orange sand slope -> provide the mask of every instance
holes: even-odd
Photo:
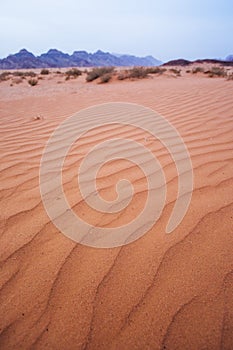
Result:
[[[186,76],[178,78],[164,76],[138,81],[115,82],[106,85],[86,84],[82,77],[64,84],[57,84],[50,80],[42,86],[10,87],[0,83],[1,207],[0,262],[0,349],[223,349],[233,349],[233,110],[233,83],[220,78],[213,79],[196,76]],[[39,165],[44,146],[54,128],[68,116],[85,107],[112,101],[131,102],[150,107],[168,119],[181,134],[190,152],[194,169],[194,189],[191,205],[181,224],[169,235],[164,232],[177,195],[177,173],[171,157],[155,139],[147,138],[143,131],[131,127],[95,130],[84,135],[70,151],[63,169],[64,190],[74,211],[92,224],[108,227],[116,227],[129,221],[131,217],[142,210],[146,197],[146,182],[140,170],[125,161],[115,161],[100,170],[97,186],[104,198],[111,200],[116,196],[114,184],[123,177],[131,180],[135,191],[133,201],[124,212],[110,215],[96,212],[82,201],[77,186],[77,170],[81,160],[92,146],[102,140],[121,135],[146,144],[160,161],[163,166],[167,183],[167,202],[160,219],[146,235],[129,245],[112,249],[96,249],[77,244],[60,233],[49,219],[44,209],[39,192]]]

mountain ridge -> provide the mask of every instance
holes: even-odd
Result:
[[[74,51],[71,55],[63,52],[56,49],[51,49],[41,55],[37,56],[25,49],[21,49],[19,52],[10,55],[5,58],[0,59],[0,69],[16,69],[39,68],[50,68],[75,67],[107,66],[157,66],[163,63],[152,56],[140,57],[132,55],[115,55],[108,52],[104,52],[100,50],[93,53],[89,53],[82,50],[78,51]]]

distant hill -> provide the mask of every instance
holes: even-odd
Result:
[[[226,60],[210,59],[198,59],[194,61],[191,61],[183,59],[178,59],[169,61],[163,64],[163,66],[186,66],[190,65],[194,63],[203,64],[203,63],[218,64],[225,66],[233,66],[233,56],[232,56],[232,60],[229,59],[231,56],[228,56]]]
[[[157,66],[163,63],[151,56],[142,57],[138,57],[131,55],[116,55],[106,52],[99,50],[92,54],[85,51],[74,51],[72,55],[67,54],[55,49],[51,49],[46,53],[42,54],[39,56],[34,56],[33,53],[29,52],[25,49],[21,49],[18,53],[10,55],[6,58],[0,59],[0,69],[21,69],[32,68],[73,67],[77,66],[80,67],[103,66]]]
[[[229,55],[226,57],[226,61],[233,61],[233,54]]]
[[[172,60],[167,62],[162,65],[164,66],[186,66],[191,64],[193,62],[183,59],[175,59],[177,60]]]

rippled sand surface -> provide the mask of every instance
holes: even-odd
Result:
[[[10,87],[5,83],[0,83],[0,144],[1,150],[0,197],[1,204],[0,267],[0,349],[7,349],[212,349],[233,349],[233,99],[233,83],[220,78],[213,79],[197,76],[185,76],[177,78],[163,76],[139,81],[114,82],[106,84],[85,83],[82,77],[77,80],[59,84],[52,79],[33,87],[22,85]],[[82,199],[77,184],[77,172],[81,161],[91,147],[112,137],[124,137],[138,141],[150,149],[162,164],[166,176],[167,188],[166,205],[159,220],[146,235],[129,245],[110,249],[97,249],[78,244],[64,236],[50,221],[42,204],[39,188],[39,169],[41,156],[46,142],[53,131],[65,118],[84,108],[102,103],[119,101],[137,103],[153,109],[162,115],[175,126],[183,138],[190,152],[194,170],[194,190],[190,207],[181,224],[170,234],[164,233],[177,196],[177,173],[172,158],[164,147],[142,130],[129,126],[102,127],[87,133],[70,150],[63,169],[64,190],[74,211],[89,223],[106,227],[117,227],[128,222],[143,209],[147,194],[147,184],[141,170],[127,161],[116,160],[101,168],[97,180],[97,187],[102,197],[110,201],[116,198],[115,184],[122,178],[127,178],[134,185],[134,196],[129,206],[121,213],[107,214],[99,213],[89,207]]]

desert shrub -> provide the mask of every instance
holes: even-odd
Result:
[[[100,77],[114,72],[114,67],[102,67],[98,68],[93,68],[90,72],[89,70],[86,77],[86,81],[89,82],[90,82],[99,78]]]
[[[186,70],[186,73],[190,73],[191,71],[190,70]]]
[[[7,71],[5,71],[1,73],[0,76],[0,81],[4,81],[8,80],[11,73]]]
[[[177,76],[181,76],[181,70],[179,69],[174,68],[170,68],[169,71],[173,73]]]
[[[16,71],[11,74],[15,76],[22,77],[22,78],[25,77],[36,77],[37,74],[35,72],[31,71]]]
[[[148,76],[148,72],[146,68],[142,67],[135,67],[131,69],[128,72],[128,77],[132,79],[140,79],[147,78]]]
[[[232,72],[227,75],[227,80],[233,80],[233,73]]]
[[[13,76],[22,77],[25,75],[25,72],[20,71],[16,71],[12,73]]]
[[[192,74],[201,73],[205,72],[203,71],[205,70],[201,67],[196,67],[192,69]]]
[[[56,70],[56,74],[61,74],[62,72],[58,70],[57,72]]]
[[[51,72],[47,69],[42,69],[40,73],[42,75],[47,75]]]
[[[105,83],[109,82],[112,78],[112,75],[109,73],[107,73],[103,75],[100,77],[100,83]]]
[[[29,79],[28,81],[29,85],[33,86],[37,85],[38,81],[37,79]]]
[[[226,70],[225,72],[224,68],[220,67],[212,67],[210,71],[207,71],[209,72],[205,74],[208,74],[209,77],[226,77]]]
[[[134,67],[132,68],[119,73],[117,77],[118,80],[133,79],[140,79],[147,78],[149,73],[153,70],[153,72],[155,67],[150,68],[140,67]],[[156,70],[156,72],[158,72],[157,69]],[[152,73],[152,74],[156,74],[154,73]]]
[[[36,73],[32,71],[27,71],[29,72],[25,72],[25,76],[31,77],[35,77],[38,75]]]
[[[65,72],[66,76],[67,77],[72,78],[70,77],[75,78],[76,78],[81,75],[82,75],[82,71],[78,69],[74,68],[72,68]],[[70,79],[65,79],[68,80]]]
[[[133,79],[140,79],[147,78],[149,74],[163,74],[163,73],[168,70],[166,68],[154,67],[133,67],[133,68],[126,70],[120,72],[117,77],[118,80]]]
[[[129,77],[127,72],[125,72],[127,71],[123,72],[119,74],[118,73],[117,79],[120,80],[124,80],[128,78]]]
[[[150,68],[146,68],[147,73],[150,74],[164,74],[162,73],[166,72],[167,69],[166,68],[154,67],[148,67]]]

